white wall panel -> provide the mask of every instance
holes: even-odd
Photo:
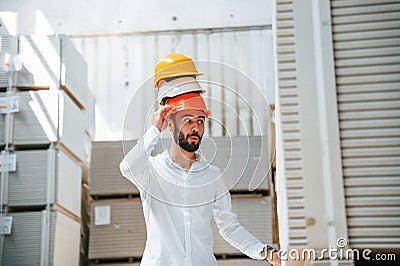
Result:
[[[154,66],[159,59],[172,52],[183,53],[199,61],[197,65],[199,71],[205,73],[200,79],[221,83],[233,89],[235,93],[228,93],[226,87],[205,85],[209,90],[204,96],[213,116],[220,121],[211,123],[207,133],[212,136],[228,136],[228,130],[231,136],[244,135],[258,135],[265,134],[267,122],[265,114],[268,110],[267,105],[274,102],[274,92],[272,40],[272,31],[267,27],[260,28],[248,28],[247,30],[215,31],[166,32],[157,34],[132,34],[124,36],[112,36],[96,37],[86,36],[74,37],[73,41],[88,63],[89,85],[96,99],[96,140],[118,140],[124,138],[139,138],[143,132],[143,126],[150,122],[145,120],[151,112],[151,108],[155,102],[156,90],[152,88]],[[124,116],[132,97],[139,88],[141,88],[133,99],[135,114],[126,126],[124,137],[123,128]],[[238,93],[250,103],[251,108],[242,100],[238,99]],[[207,63],[208,60],[225,63],[229,66],[220,65],[216,63]],[[229,128],[225,129],[221,126],[222,121]],[[235,67],[239,73],[234,72]],[[213,100],[207,98],[212,96]]]
[[[252,0],[251,4],[239,0],[223,1],[206,0],[199,2],[192,2],[188,4],[182,0],[169,1],[155,0],[142,1],[138,0],[115,0],[101,1],[91,0],[81,1],[77,0],[65,1],[59,1],[55,6],[51,0],[37,0],[33,1],[15,0],[3,0],[0,5],[0,11],[7,11],[11,13],[17,13],[17,18],[3,15],[2,19],[16,20],[17,26],[11,27],[17,30],[19,34],[47,33],[62,32],[69,34],[92,34],[118,32],[118,33],[191,29],[200,29],[270,25],[272,15],[270,11],[272,6],[272,0]]]

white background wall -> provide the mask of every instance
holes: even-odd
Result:
[[[274,102],[274,87],[272,33],[271,28],[272,0],[234,1],[210,1],[194,2],[189,4],[185,1],[145,1],[113,0],[103,1],[85,0],[57,1],[56,5],[50,0],[25,1],[21,0],[2,0],[0,4],[0,15],[3,21],[2,33],[7,32],[14,34],[39,34],[64,33],[70,36],[78,49],[87,61],[89,70],[88,83],[96,99],[96,140],[116,140],[124,137],[135,138],[141,135],[145,118],[155,98],[156,91],[152,89],[150,80],[156,62],[162,57],[172,52],[183,53],[197,60],[207,60],[221,62],[236,68],[245,74],[233,74],[230,67],[198,69],[206,74],[203,79],[211,79],[216,82],[228,83],[247,100],[258,115],[256,116],[243,102],[236,105],[238,97],[233,95],[222,98],[222,89],[215,89],[212,96],[223,99],[230,106],[240,115],[231,114],[220,106],[210,103],[213,114],[228,126],[228,130],[231,135],[256,135],[265,134],[267,105]],[[143,84],[148,90],[140,96],[138,116],[125,127],[125,135],[123,132],[125,112],[135,91]],[[212,123],[208,135],[219,136],[226,134],[218,123]],[[255,121],[260,118],[260,127]],[[261,95],[258,90],[262,91],[266,100]],[[245,75],[250,76],[246,81]]]

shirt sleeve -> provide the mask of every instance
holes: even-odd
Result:
[[[159,129],[153,125],[152,124],[148,130],[145,133],[138,141],[136,145],[128,152],[119,165],[121,174],[134,184],[136,185],[139,190],[144,189],[147,182],[142,179],[147,178],[143,174],[145,170],[149,163],[149,159],[152,151],[157,143],[159,139],[160,133]]]
[[[265,259],[265,254],[263,257],[263,252],[265,245],[259,240],[255,237],[242,226],[238,220],[237,215],[231,211],[231,197],[229,192],[226,187],[221,177],[221,181],[218,187],[217,196],[214,204],[213,215],[220,234],[228,243],[246,255],[253,259]]]

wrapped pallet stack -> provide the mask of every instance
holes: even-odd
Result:
[[[124,148],[127,152],[137,141],[126,142],[118,141],[100,141],[92,143],[92,153],[88,183],[85,199],[85,211],[88,215],[86,226],[90,233],[89,242],[89,259],[92,265],[138,265],[144,250],[146,239],[146,231],[140,195],[136,187],[120,174],[119,164],[124,156]],[[232,196],[232,208],[245,228],[265,243],[272,243],[272,226],[271,221],[272,211],[268,180],[269,170],[269,163],[267,149],[259,144],[264,143],[265,137],[235,137],[230,139],[222,137],[216,137],[211,141],[205,140],[200,148],[204,156],[223,171],[225,182],[230,189]],[[264,261],[251,260],[227,243],[219,234],[214,221],[211,222],[214,235],[214,252],[220,265],[230,266],[239,265],[267,265]],[[171,139],[164,139],[156,145],[152,155],[160,153],[170,145]]]
[[[124,157],[122,141],[94,141],[92,145],[90,172],[87,182],[87,193],[84,202],[84,212],[88,214],[88,218],[85,221],[84,226],[89,232],[89,248],[88,257],[91,262],[95,264],[122,263],[133,263],[140,260],[143,252],[146,239],[146,233],[144,219],[138,189],[120,174],[119,163]],[[131,148],[136,144],[136,140],[129,142],[124,142],[124,146]]]
[[[269,181],[271,173],[269,155],[266,143],[266,137],[254,136],[245,137],[239,136],[230,138],[224,137],[217,137],[213,138],[215,144],[209,145],[204,141],[202,151],[209,161],[213,160],[213,164],[219,167],[223,173],[225,184],[229,188],[232,199],[232,210],[238,217],[239,222],[252,234],[262,242],[272,244],[272,234],[273,230],[271,220],[272,214],[272,210]],[[252,260],[233,247],[221,237],[214,221],[212,221],[212,227],[214,235],[214,253],[218,260],[218,265],[224,266],[265,265],[269,264],[264,261]]]
[[[79,265],[81,245],[81,204],[82,176],[90,156],[90,146],[92,122],[89,118],[93,112],[93,105],[88,104],[87,69],[86,63],[65,35],[55,35],[47,36],[36,36],[2,36],[0,54],[2,66],[0,72],[0,96],[3,110],[0,120],[0,144],[2,148],[2,171],[0,188],[1,192],[1,216],[3,223],[0,246],[0,265]]]

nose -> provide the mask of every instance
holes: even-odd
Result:
[[[194,123],[193,127],[192,128],[192,133],[198,133],[199,131],[199,125],[198,127],[197,123]]]

